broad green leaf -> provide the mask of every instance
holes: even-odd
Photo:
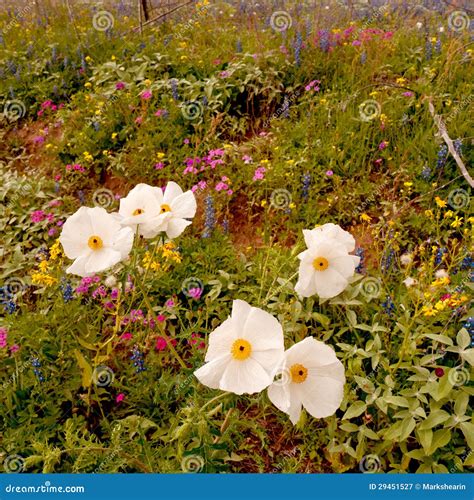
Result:
[[[82,373],[82,387],[87,388],[91,386],[93,370],[80,351],[74,348],[74,353]]]
[[[459,427],[463,433],[467,443],[470,449],[473,450],[474,448],[474,423],[470,422],[463,422],[459,424]]]
[[[441,429],[434,432],[432,442],[428,454],[431,455],[439,448],[445,446],[451,439],[451,431],[448,429]]]
[[[433,437],[433,433],[431,429],[421,430],[418,429],[415,431],[419,441],[422,446],[424,451],[427,456],[432,442]]]
[[[458,346],[462,348],[463,350],[470,346],[471,342],[471,338],[469,334],[465,328],[462,328],[458,333],[456,337],[456,339]]]
[[[369,394],[372,394],[375,390],[374,384],[369,379],[357,376],[354,376],[354,379],[359,387],[365,392]]]
[[[385,399],[387,403],[392,404],[399,407],[404,407],[408,408],[409,407],[409,403],[407,399],[403,397],[397,396],[386,396]]]
[[[367,407],[366,403],[362,401],[357,401],[350,406],[345,413],[343,417],[343,420],[349,419],[360,416],[366,409]]]
[[[415,420],[412,416],[411,418],[407,418],[402,421],[400,439],[400,441],[405,441],[412,432],[416,426],[416,422]]]
[[[436,426],[439,425],[449,419],[450,415],[444,410],[439,409],[431,412],[427,418],[418,426],[419,430],[431,429]]]
[[[468,394],[462,391],[461,391],[456,398],[454,407],[454,411],[457,416],[464,416],[468,404],[469,398]]]

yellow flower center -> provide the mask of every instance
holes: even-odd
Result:
[[[160,213],[164,213],[172,211],[171,210],[170,206],[167,204],[162,204],[161,207]]]
[[[93,250],[98,250],[102,248],[103,247],[103,243],[102,239],[98,236],[96,235],[92,235],[88,240],[88,246]]]
[[[246,359],[250,356],[252,349],[251,344],[247,341],[243,339],[238,339],[234,341],[232,346],[231,351],[233,358],[241,361]]]
[[[323,257],[316,257],[313,261],[313,266],[316,271],[323,271],[327,269],[329,264],[327,259]]]
[[[305,381],[307,377],[307,368],[300,364],[295,364],[290,367],[290,372],[292,380],[292,382],[297,383],[301,383]]]
[[[134,216],[140,215],[144,213],[144,210],[140,208],[138,208],[134,210],[133,215]]]

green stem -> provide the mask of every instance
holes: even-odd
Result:
[[[208,402],[201,407],[201,411],[205,410],[204,409],[220,399],[231,394],[233,394],[229,392],[224,392],[222,393],[208,401]]]

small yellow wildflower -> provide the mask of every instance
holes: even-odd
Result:
[[[454,228],[457,228],[461,226],[463,219],[464,218],[456,216],[454,221],[452,222],[450,226]]]
[[[51,261],[55,261],[58,259],[63,257],[63,251],[59,238],[58,238],[49,250],[50,259]]]
[[[368,214],[364,213],[360,215],[360,220],[362,220],[362,221],[370,223],[372,220],[372,219]]]
[[[453,216],[454,214],[455,213],[451,210],[448,210],[446,213],[445,211],[444,218],[449,218]]]
[[[424,214],[429,218],[433,218],[434,216],[432,210],[425,210]]]
[[[446,201],[442,200],[439,196],[436,196],[435,199],[435,201],[438,207],[443,208],[447,206],[447,205]]]
[[[430,305],[426,306],[423,306],[422,311],[423,315],[426,316],[433,316],[437,314],[437,311]]]
[[[404,186],[407,187],[409,187],[413,186],[413,182],[404,182]]]
[[[89,88],[92,86],[91,82],[86,82],[84,85],[84,87]]]

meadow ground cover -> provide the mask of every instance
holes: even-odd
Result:
[[[0,14],[1,182],[0,458],[6,472],[464,472],[474,465],[474,426],[471,412],[474,318],[472,307],[472,161],[473,33],[469,2],[298,2],[237,0],[193,3],[139,30],[135,2],[68,2],[58,5],[17,3]]]

